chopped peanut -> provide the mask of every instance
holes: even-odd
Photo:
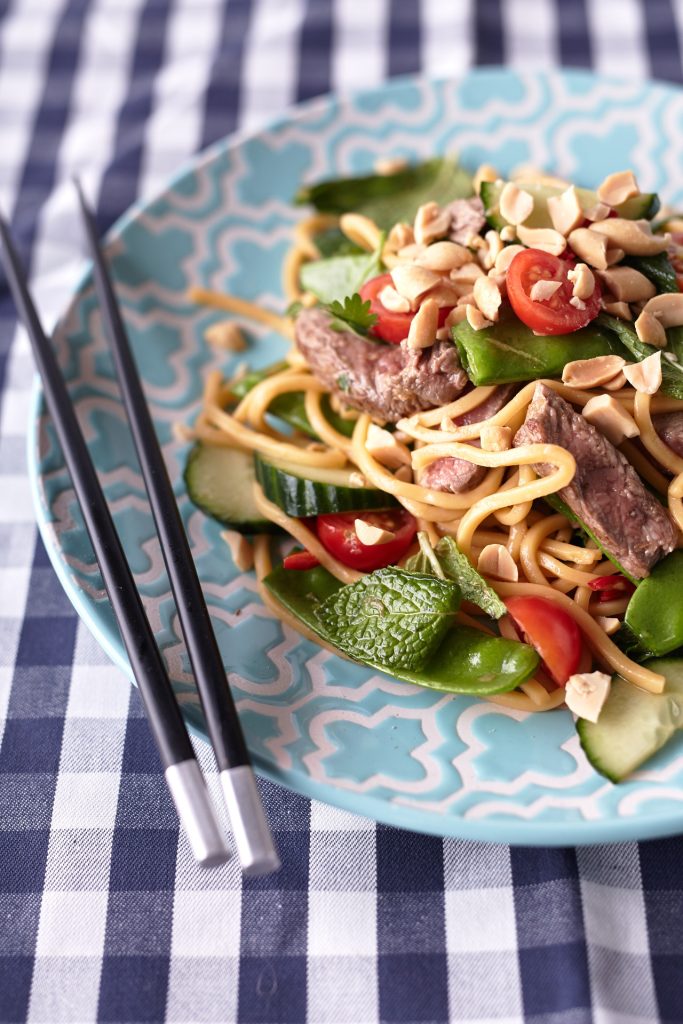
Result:
[[[639,392],[652,395],[658,391],[662,383],[661,362],[661,351],[658,351],[640,362],[626,365],[623,370],[627,380]]]
[[[466,306],[457,306],[449,312],[444,323],[444,328],[450,329],[466,319]]]
[[[491,326],[491,321],[487,320],[483,313],[478,309],[476,305],[470,304],[465,305],[466,313],[466,318],[471,328],[476,331],[484,329]]]
[[[403,222],[399,222],[392,227],[387,238],[387,245],[390,250],[398,252],[408,246],[415,243],[413,227]]]
[[[583,311],[586,307],[586,303],[581,299],[576,296],[572,296],[569,300],[569,304],[579,310]]]
[[[589,228],[578,228],[571,232],[568,238],[568,243],[575,253],[582,261],[599,270],[607,270],[607,239]]]
[[[597,615],[599,616],[595,616],[595,620],[608,636],[612,635],[619,629],[621,624],[619,619],[615,617],[607,617]]]
[[[621,301],[610,301],[610,296],[603,296],[601,302],[602,307],[607,313],[625,321],[630,321],[634,318],[628,303]]]
[[[516,237],[516,232],[514,226],[510,225],[506,225],[502,227],[500,233],[501,239],[504,243],[513,242]]]
[[[606,257],[607,266],[610,267],[620,262],[626,254],[624,250],[620,248],[611,248],[608,246]]]
[[[426,247],[417,257],[415,261],[417,265],[425,267],[431,271],[440,272],[450,272],[473,262],[473,256],[469,249],[462,245],[451,241],[438,241]]]
[[[381,304],[388,310],[393,312],[404,313],[410,312],[411,308],[410,302],[403,296],[398,293],[395,288],[390,285],[386,285],[379,293],[377,297]]]
[[[498,319],[500,306],[502,301],[502,296],[500,290],[495,282],[490,277],[480,277],[474,283],[473,292],[476,304],[487,319],[494,322]]]
[[[598,198],[610,207],[614,207],[639,194],[639,190],[633,171],[623,171],[608,175],[597,189]]]
[[[539,249],[559,257],[566,247],[566,241],[563,235],[553,229],[545,228],[526,228],[520,225],[517,228],[517,234],[521,242],[528,247]]]
[[[585,219],[591,222],[597,222],[602,220],[609,216],[610,212],[610,207],[604,203],[598,202],[596,205],[584,211]]]
[[[233,321],[227,320],[213,324],[205,330],[204,335],[205,341],[213,347],[235,352],[243,351],[247,347],[245,339],[240,329]]]
[[[511,447],[513,433],[511,428],[507,426],[501,426],[493,424],[486,424],[481,427],[480,440],[482,450],[492,452],[508,451]]]
[[[506,273],[513,259],[519,253],[524,251],[524,246],[517,244],[505,246],[498,255],[495,262],[494,268],[496,272],[502,274]]]
[[[657,288],[645,275],[630,267],[612,267],[599,273],[600,278],[617,300],[628,303],[633,302],[646,301],[656,294]]]
[[[352,212],[342,214],[338,225],[342,231],[349,239],[368,251],[376,249],[381,239],[381,232],[373,220],[362,214]]]
[[[548,209],[554,229],[565,237],[582,223],[584,216],[583,211],[577,197],[575,187],[573,185],[559,196],[552,196],[548,198],[547,203]]]
[[[653,235],[648,221],[637,221],[616,217],[606,219],[591,225],[588,231],[606,237],[610,248],[617,247],[623,250],[625,254],[644,256],[657,254],[666,250],[671,239],[668,235]]]
[[[503,248],[503,244],[499,232],[494,230],[489,230],[484,237],[488,247],[487,251],[483,255],[482,260],[483,266],[487,269],[491,269],[495,264],[497,258]]]
[[[679,326],[683,325],[683,293],[679,292],[672,293],[670,292],[655,296],[647,301],[643,311],[656,317],[664,328]]]
[[[622,369],[626,362],[622,357],[615,355],[608,355],[587,359],[571,361],[565,365],[562,375],[562,381],[570,387],[585,388],[590,388],[605,384],[613,379]]]
[[[485,275],[482,269],[476,262],[471,262],[450,271],[450,277],[453,282],[462,283],[472,284],[478,278]]]
[[[386,543],[394,539],[395,533],[376,526],[362,519],[357,518],[354,523],[354,527],[356,535],[361,544],[368,546],[374,546]]]
[[[431,201],[420,206],[417,212],[414,223],[414,234],[417,242],[427,245],[434,241],[447,235],[450,227],[450,215],[448,211],[439,207],[437,203]]]
[[[590,399],[583,408],[582,414],[586,420],[598,428],[608,439],[611,443],[617,446],[626,438],[634,437],[639,434],[639,427],[633,418],[616,399],[609,395],[599,395]]]
[[[645,344],[652,345],[659,348],[664,348],[667,344],[667,337],[664,327],[660,321],[656,316],[644,309],[637,318],[634,325],[638,338]]]
[[[501,216],[511,225],[518,225],[524,222],[532,213],[534,206],[534,201],[532,196],[512,182],[507,182],[502,190],[499,201],[499,208]]]
[[[373,167],[376,174],[382,176],[390,176],[404,170],[408,165],[408,160],[404,157],[394,156],[396,157],[380,157],[375,160]]]
[[[424,349],[434,344],[438,327],[438,318],[439,306],[435,298],[427,298],[422,303],[410,324],[407,341],[409,349]]]
[[[490,544],[483,548],[478,558],[477,569],[482,575],[503,581],[517,582],[519,578],[518,568],[506,547],[501,544]]]
[[[394,287],[399,294],[408,300],[412,309],[416,308],[420,298],[442,280],[435,272],[415,265],[401,265],[395,266],[390,272]]]
[[[480,185],[484,182],[488,182],[493,183],[500,179],[500,176],[494,167],[489,164],[481,164],[474,173],[472,184],[475,195],[479,195]]]
[[[573,296],[581,300],[585,300],[591,297],[595,288],[595,279],[593,274],[589,267],[584,263],[578,263],[574,269],[570,269],[567,274],[568,279],[573,282]]]
[[[532,285],[529,294],[530,299],[536,302],[541,301],[545,301],[552,298],[555,293],[561,286],[561,282],[552,280],[540,279]]]
[[[372,422],[368,429],[366,445],[367,451],[379,462],[387,468],[394,469],[402,465],[411,465],[411,454],[406,445],[397,440],[391,432],[379,427]]]

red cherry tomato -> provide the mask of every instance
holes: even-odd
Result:
[[[537,249],[526,249],[514,257],[508,269],[506,280],[507,293],[514,312],[526,325],[539,334],[548,335],[570,333],[584,327],[598,315],[600,304],[600,286],[596,277],[593,294],[585,301],[585,309],[577,308],[571,304],[573,285],[567,278],[567,272],[572,268],[573,263]],[[536,301],[531,299],[530,293],[533,286],[538,280],[559,281],[560,286],[550,299]]]
[[[317,566],[321,563],[313,554],[306,550],[294,552],[284,558],[283,563],[283,568],[294,570],[308,570]]]
[[[397,562],[408,550],[416,533],[417,523],[413,516],[402,508],[383,511],[319,515],[316,522],[316,532],[323,546],[341,563],[356,570],[370,572]],[[355,531],[355,520],[359,518],[370,524],[394,533],[394,537],[387,542],[375,545],[366,545],[361,543]]]
[[[509,613],[518,629],[524,637],[539,653],[549,674],[558,685],[563,686],[570,676],[578,670],[582,649],[581,633],[574,619],[565,611],[552,601],[541,597],[520,596],[506,599],[505,603]]]
[[[360,288],[360,295],[363,301],[370,301],[370,311],[379,317],[374,327],[370,329],[370,333],[388,343],[398,344],[407,337],[410,326],[415,312],[401,313],[390,311],[379,300],[378,294],[388,285],[394,286],[389,272],[369,280]],[[442,327],[451,308],[444,307],[439,310],[438,326]]]

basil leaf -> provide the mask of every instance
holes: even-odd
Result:
[[[415,165],[391,175],[368,175],[328,181],[305,187],[298,192],[294,200],[297,205],[312,205],[320,211],[337,214],[354,211],[363,214],[374,220],[380,228],[388,230],[399,221],[412,222],[419,207],[430,200],[443,205],[455,199],[471,196],[473,192],[471,176],[461,168],[454,157],[438,157]]]
[[[318,608],[316,614],[323,630],[336,646],[352,657],[385,666],[414,670],[421,668],[436,650],[452,623],[460,602],[460,591],[455,584],[426,575],[414,574],[396,567],[389,567],[377,571],[341,589]]]
[[[638,362],[660,350],[640,341],[635,331],[629,324],[615,317],[602,313],[597,318],[595,322],[614,332],[624,346]],[[665,355],[661,362],[662,378],[661,393],[668,395],[677,399],[683,399],[683,364],[669,362]]]

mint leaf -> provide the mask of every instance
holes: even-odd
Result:
[[[383,235],[378,247],[370,253],[366,252],[356,255],[338,256],[311,261],[303,264],[300,271],[300,281],[303,289],[312,293],[323,303],[329,303],[351,295],[359,290],[367,280],[378,275],[382,269],[381,253],[384,243]]]
[[[355,293],[345,298],[342,303],[335,301],[326,306],[335,319],[331,325],[335,330],[335,322],[342,322],[341,330],[350,329],[357,333],[363,334],[378,321],[378,315],[371,312],[371,305],[370,300],[363,301],[359,293]]]
[[[316,611],[316,616],[327,637],[350,657],[392,668],[416,670],[424,666],[441,642],[452,623],[460,602],[460,592],[455,584],[426,575],[412,573],[396,567],[388,567],[364,577],[356,583],[345,586],[327,599]]]
[[[476,605],[489,616],[498,620],[507,613],[505,604],[494,590],[472,565],[466,555],[461,551],[453,538],[445,536],[436,544],[435,553],[446,575],[457,583],[462,593],[462,597]]]

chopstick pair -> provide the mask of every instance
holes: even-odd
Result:
[[[29,335],[48,410],[52,418],[107,591],[142,699],[175,807],[197,862],[208,867],[227,860],[230,854],[161,656],[105,499],[53,349],[42,328],[8,225],[0,216],[5,268],[16,307]],[[221,787],[243,872],[255,875],[276,871],[280,864],[267,823],[241,727],[181,519],[131,351],[123,321],[99,240],[94,218],[76,182],[81,211],[93,263],[96,289],[125,407],[142,472],[182,628],[220,774]]]

